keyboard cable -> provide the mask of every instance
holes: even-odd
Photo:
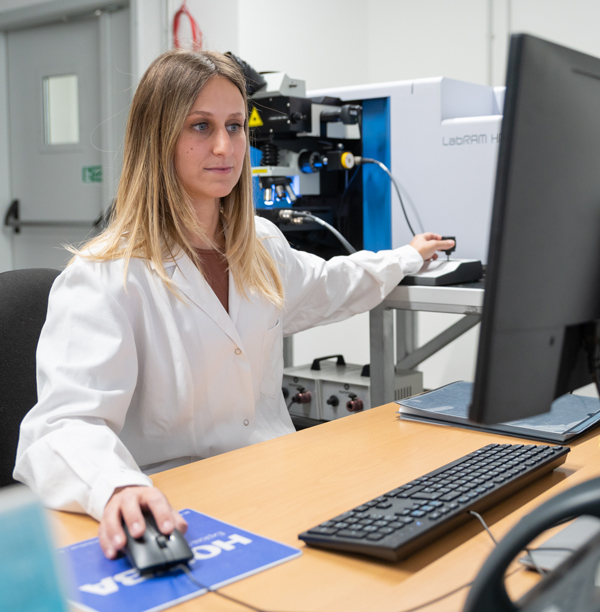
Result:
[[[475,582],[473,580],[458,587],[438,597],[411,608],[398,611],[399,612],[418,612],[455,594],[466,588],[470,587]],[[482,526],[493,542],[496,547],[498,543],[481,515],[473,511],[468,511],[471,515],[478,519]],[[532,552],[540,549],[531,549],[526,546],[523,550],[527,552],[529,558],[535,569],[542,577],[546,577],[546,573],[535,561]],[[549,548],[542,548],[546,551],[563,551],[574,552],[573,549],[563,548]],[[523,570],[523,567],[517,567],[512,571],[504,575],[507,578]]]

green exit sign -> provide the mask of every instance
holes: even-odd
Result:
[[[94,166],[86,166],[82,167],[82,183],[102,183],[102,165],[96,165]]]

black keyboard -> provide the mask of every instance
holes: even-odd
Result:
[[[516,491],[563,463],[570,449],[563,446],[490,444],[408,483],[360,505],[299,535],[300,539],[312,546],[367,555],[393,561],[402,559],[471,518],[467,511],[480,512],[496,504]]]

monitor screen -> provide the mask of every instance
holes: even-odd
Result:
[[[506,96],[496,180],[484,301],[473,397],[469,415],[472,420],[483,423],[503,422],[549,411],[555,397],[592,382],[585,346],[587,338],[595,339],[596,321],[600,319],[600,59],[527,35],[512,35],[509,55]]]

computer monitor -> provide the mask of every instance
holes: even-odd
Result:
[[[556,397],[592,382],[591,371],[597,370],[598,322],[600,318],[600,59],[527,35],[519,34],[511,37],[507,77],[507,85],[496,181],[480,339],[470,419],[483,423],[497,423],[547,412]],[[590,347],[593,364],[589,368],[586,344]]]

